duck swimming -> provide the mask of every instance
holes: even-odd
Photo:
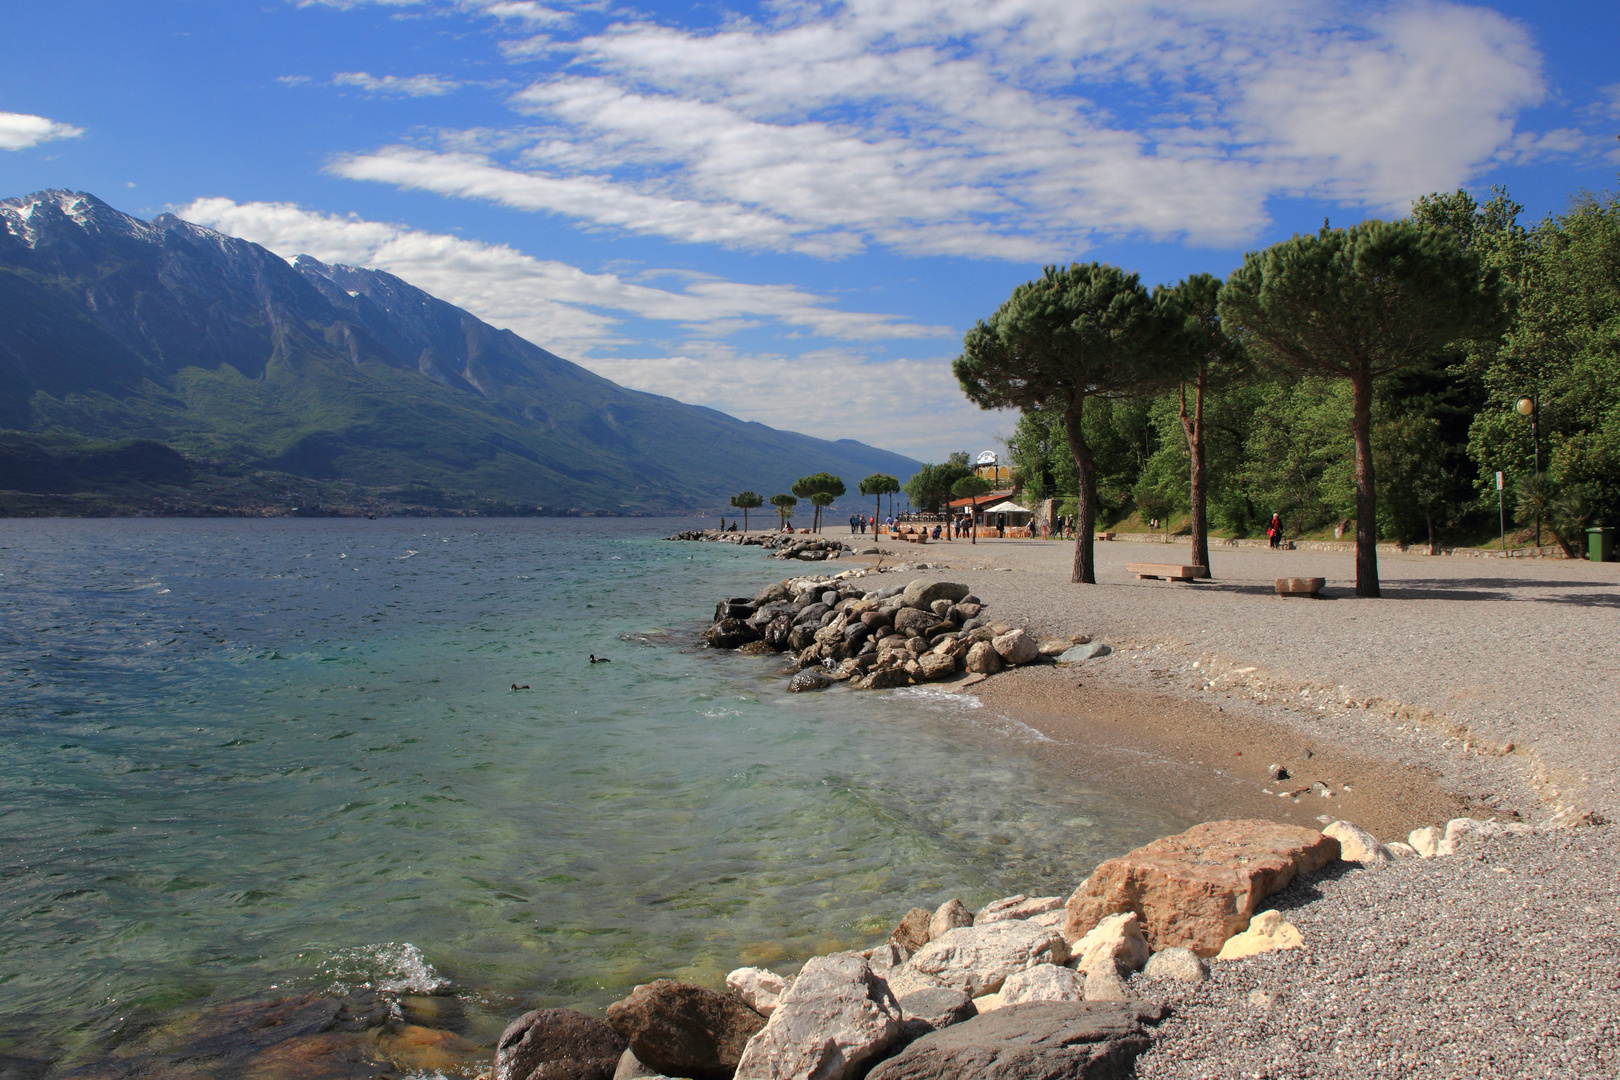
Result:
[[[611,663],[610,659],[605,657],[599,658],[590,653],[589,660],[590,664],[607,663]]]

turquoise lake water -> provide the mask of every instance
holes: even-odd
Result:
[[[715,985],[742,962],[790,970],[809,955],[878,941],[906,909],[959,896],[972,907],[1010,892],[1068,891],[1098,861],[1187,824],[1169,808],[1134,804],[1043,767],[1029,752],[1037,734],[964,700],[927,690],[787,695],[782,661],[705,652],[695,638],[716,602],[803,568],[726,545],[663,542],[682,520],[0,521],[0,1056],[64,1066],[103,1054],[135,1016],[160,1017],[239,998],[362,985],[452,993],[466,1005],[469,1037],[487,1044],[518,1011],[545,1005],[599,1006],[664,975]]]

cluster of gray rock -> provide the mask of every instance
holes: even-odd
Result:
[[[1258,910],[1263,900],[1338,859],[1371,867],[1392,857],[1386,847],[1349,822],[1332,822],[1324,831],[1254,820],[1209,822],[1101,864],[1069,897],[1011,895],[971,912],[958,900],[908,911],[882,945],[810,959],[792,978],[752,966],[731,971],[723,991],[663,979],[640,987],[607,1009],[606,1023],[559,1008],[528,1013],[501,1037],[492,1080],[687,1078],[694,1080],[940,1080],[963,1077],[1069,1080],[1128,1076],[1166,1011],[1150,1000],[1153,984],[1202,983],[1216,963],[1304,945],[1298,931],[1276,910]],[[1529,828],[1457,818],[1442,836],[1454,849],[1472,837],[1516,834]]]
[[[703,635],[710,646],[756,654],[792,652],[799,670],[788,687],[794,691],[817,690],[843,680],[860,689],[881,689],[955,678],[962,674],[990,675],[1006,667],[1057,659],[1080,659],[1077,649],[1089,656],[1107,652],[1104,646],[1086,646],[1087,638],[1039,640],[1023,629],[989,620],[983,604],[961,583],[915,579],[908,584],[866,589],[859,582],[865,571],[853,571],[830,578],[822,576],[790,578],[761,589],[754,596],[726,599],[717,606],[714,623]]]
[[[672,541],[709,542],[728,543],[743,546],[757,546],[772,552],[771,558],[816,561],[836,559],[853,550],[849,545],[835,539],[802,532],[738,532],[715,530],[686,530],[665,538]]]

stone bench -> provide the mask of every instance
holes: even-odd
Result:
[[[1320,592],[1325,585],[1325,578],[1317,577],[1303,578],[1296,577],[1292,578],[1279,578],[1275,580],[1275,593],[1280,596],[1305,596],[1317,598]]]
[[[1205,566],[1151,563],[1126,563],[1126,572],[1136,574],[1139,580],[1153,580],[1166,579],[1183,582],[1190,582],[1197,578],[1209,576]]]

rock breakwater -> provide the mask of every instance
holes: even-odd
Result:
[[[885,689],[974,675],[988,676],[1005,668],[1077,657],[1072,651],[1087,638],[1040,639],[1025,629],[993,620],[984,605],[963,583],[918,578],[904,584],[870,587],[864,579],[874,571],[854,569],[835,576],[817,575],[786,578],[749,596],[722,599],[704,639],[712,647],[758,654],[791,653],[797,671],[788,688],[795,691],[820,690],[842,681],[857,689]],[[782,556],[806,558],[789,547]]]
[[[728,530],[689,530],[676,533],[665,539],[673,541],[727,543],[742,546],[757,546],[771,553],[770,557],[781,559],[797,559],[803,561],[821,561],[839,558],[856,550],[839,540],[812,534],[805,530],[793,532],[736,532]]]
[[[1390,863],[1368,858],[1354,825],[1338,821],[1318,831],[1243,820],[1209,822],[1102,864],[1067,897],[1007,896],[970,913],[959,900],[909,911],[886,940],[865,950],[811,958],[794,977],[746,966],[729,973],[726,992],[665,980],[643,985],[607,1010],[607,1023],[562,1008],[527,1013],[501,1037],[491,1080],[678,1078],[733,1080],[929,1080],[968,1076],[997,1080],[1038,1076],[1072,1078],[1127,1076],[1168,1013],[1159,997],[1176,984],[1198,984],[1211,977],[1211,965],[1234,964],[1263,953],[1333,946],[1331,941],[1307,942],[1279,910],[1256,910],[1297,876],[1306,879],[1350,855],[1341,872],[1377,872]],[[1531,831],[1458,818],[1437,832],[1450,842],[1440,859],[1476,843]]]

